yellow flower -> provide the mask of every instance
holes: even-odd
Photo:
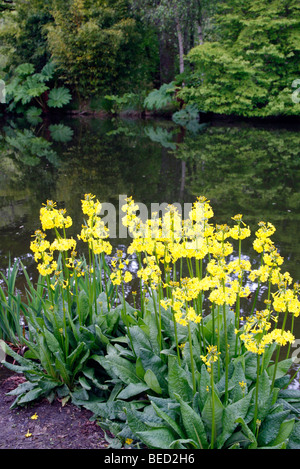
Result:
[[[32,433],[29,432],[29,429],[25,435],[26,438],[28,438],[32,436]]]
[[[38,416],[36,412],[35,414],[34,414],[30,417],[32,421],[33,420],[37,420],[38,418]]]
[[[200,356],[204,363],[206,364],[208,372],[211,372],[211,365],[218,360],[218,357],[220,354],[217,349],[217,346],[213,346],[211,345],[207,347],[207,352],[208,352],[206,356],[200,355],[202,356]]]
[[[245,391],[247,387],[247,383],[243,381],[239,382],[239,384],[243,392]]]
[[[56,228],[64,228],[62,227],[69,228],[72,224],[72,220],[70,216],[65,217],[65,213],[66,213],[65,209],[58,210],[56,207],[56,203],[50,200],[48,200],[46,205],[40,209],[40,218],[43,230],[51,229]]]
[[[128,271],[126,271],[124,277],[124,281],[125,283],[129,283],[132,279],[132,274]]]

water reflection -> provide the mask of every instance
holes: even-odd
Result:
[[[82,117],[78,118],[56,118],[31,127],[24,121],[3,123],[0,144],[1,149],[0,170],[0,269],[7,268],[9,252],[12,258],[21,258],[33,274],[35,269],[34,262],[29,250],[30,236],[39,226],[39,207],[48,199],[53,199],[61,206],[66,207],[74,222],[70,235],[76,236],[80,229],[82,221],[80,201],[85,192],[94,193],[100,201],[113,203],[118,212],[119,194],[132,195],[135,200],[145,203],[149,208],[151,203],[193,202],[198,195],[204,195],[210,199],[215,211],[215,221],[222,223],[227,222],[237,213],[243,213],[247,222],[254,231],[259,220],[274,222],[277,229],[274,239],[286,261],[285,265],[295,279],[300,279],[300,246],[298,232],[300,217],[300,185],[299,126],[296,122],[294,127],[267,125],[239,122],[211,121],[197,127],[183,127],[167,120],[106,119]],[[254,259],[250,240],[244,243],[245,254]],[[120,241],[116,239],[111,242],[117,247]],[[131,240],[122,240],[126,244]]]

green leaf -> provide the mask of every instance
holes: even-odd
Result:
[[[288,359],[278,362],[276,372],[275,380],[280,378],[286,375],[293,363],[293,359],[291,358]],[[267,370],[267,372],[270,378],[273,379],[273,377],[275,370],[275,364],[272,364]]]
[[[140,357],[138,357],[136,361],[136,372],[137,376],[141,379],[144,379],[145,371]]]
[[[289,414],[289,411],[283,411],[267,415],[263,422],[259,432],[258,442],[259,446],[266,446],[276,439],[279,434],[280,428],[282,424]]]
[[[139,383],[140,381],[136,374],[135,369],[135,365],[127,360],[123,358],[118,355],[113,356],[108,354],[106,357],[101,357],[94,354],[91,358],[98,362],[102,366],[106,369],[109,374],[112,373],[112,377],[115,376],[119,377],[122,381],[128,385],[132,383]]]
[[[43,395],[44,393],[44,392],[41,388],[37,387],[38,388],[33,389],[28,392],[18,400],[18,405],[23,405],[33,401],[37,399]]]
[[[144,105],[147,109],[152,110],[159,110],[172,103],[173,100],[172,95],[176,89],[175,82],[172,82],[168,84],[163,84],[159,89],[151,91],[145,99],[144,101]]]
[[[55,367],[61,376],[63,380],[63,383],[67,385],[68,387],[70,386],[71,374],[70,370],[68,369],[66,365],[62,360],[59,355],[59,353],[56,354],[55,363]]]
[[[58,341],[55,337],[49,330],[44,327],[43,332],[48,347],[53,354],[55,354],[57,351],[62,357],[63,353],[62,350]]]
[[[118,399],[123,399],[125,400],[149,390],[149,386],[147,384],[141,383],[131,383],[124,389],[118,394]]]
[[[150,389],[151,389],[158,394],[162,394],[162,390],[156,377],[152,370],[148,369],[145,374],[144,377],[145,382],[146,382]]]
[[[61,142],[66,143],[72,140],[74,132],[73,131],[70,127],[63,124],[53,124],[49,126],[49,129],[51,134],[51,138],[57,142]]]
[[[57,108],[61,108],[65,105],[69,103],[71,100],[71,96],[70,92],[67,88],[63,87],[59,87],[61,88],[56,88],[52,89],[49,93],[48,106],[50,107]]]
[[[290,435],[290,436],[287,448],[290,449],[300,449],[300,420],[296,421],[293,429]]]
[[[92,388],[88,381],[84,376],[80,376],[78,380],[81,385],[84,389],[88,390],[88,391],[92,389]]]
[[[44,81],[48,81],[53,78],[54,73],[55,69],[55,65],[51,62],[50,62],[46,64],[41,71],[40,76],[41,80]]]
[[[34,73],[34,69],[35,70],[33,65],[29,63],[25,63],[18,66],[15,71],[16,75],[20,76],[25,77]]]
[[[201,416],[197,413],[185,402],[179,398],[181,414],[184,427],[186,431],[188,437],[192,439],[193,441],[197,443],[197,447],[203,449],[207,448],[208,446],[207,436],[203,421],[202,422]]]
[[[168,386],[169,394],[171,398],[176,398],[177,395],[183,400],[187,402],[192,401],[193,395],[193,391],[189,383],[187,376],[187,372],[180,367],[178,363],[177,358],[170,356],[168,356]]]
[[[207,397],[207,399],[203,408],[201,416],[203,421],[208,429],[211,431],[213,418],[214,418],[216,431],[217,435],[222,429],[222,424],[223,420],[224,408],[220,400],[215,391]]]
[[[239,417],[239,418],[236,419],[236,422],[242,426],[243,433],[244,433],[251,443],[249,447],[249,449],[253,449],[257,448],[257,442],[255,437],[253,433],[245,422],[244,419]]]
[[[253,380],[251,381],[256,381],[257,373],[257,359],[256,355],[252,353],[248,353],[245,357],[245,374],[246,378]]]
[[[108,345],[110,341],[109,340],[102,332],[99,326],[96,323],[95,328],[95,330],[96,334],[100,341],[103,346],[107,346]]]
[[[88,296],[82,289],[79,294],[78,301],[79,306],[79,310],[78,315],[80,315],[83,324],[89,314],[89,309],[90,307],[89,298]]]
[[[244,419],[248,413],[253,393],[253,388],[245,397],[236,402],[225,407],[223,417],[223,430],[221,435],[217,439],[218,448],[222,448],[226,441],[233,433],[237,425],[237,419],[240,418]]]
[[[85,343],[81,342],[77,345],[76,349],[71,352],[67,358],[66,363],[69,369],[72,370],[78,364],[78,360],[80,364],[82,360],[85,356],[87,351],[89,354],[89,352]]]
[[[153,428],[146,431],[140,432],[135,433],[147,447],[154,449],[168,449],[176,438],[171,430],[162,426],[161,428]]]
[[[42,112],[42,109],[37,108],[33,106],[26,111],[26,118],[30,124],[35,125],[36,125],[41,122],[42,122],[42,120],[40,116]]]
[[[294,426],[295,420],[296,419],[291,419],[282,423],[279,430],[277,437],[271,442],[269,446],[274,447],[287,442],[292,431]]]
[[[159,417],[164,420],[169,427],[177,434],[181,437],[179,438],[185,438],[185,437],[184,433],[180,427],[169,415],[156,405],[154,401],[151,401],[151,404]]]

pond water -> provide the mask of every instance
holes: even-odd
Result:
[[[231,217],[240,212],[254,232],[259,221],[271,221],[277,229],[273,239],[285,260],[285,267],[295,280],[300,280],[300,242],[299,238],[300,208],[300,121],[275,123],[252,122],[220,119],[180,126],[169,120],[133,119],[127,118],[109,119],[87,116],[62,118],[56,117],[48,120],[29,123],[21,119],[2,123],[0,137],[0,268],[4,273],[10,259],[21,258],[32,277],[36,275],[35,263],[29,248],[31,237],[35,230],[40,228],[39,211],[41,204],[50,198],[66,209],[75,222],[69,234],[76,236],[82,224],[81,199],[85,193],[94,193],[101,202],[113,203],[119,213],[119,195],[128,195],[149,207],[153,203],[193,203],[198,195],[204,195],[211,201],[215,214],[214,222],[230,224]],[[243,252],[252,259],[257,258],[251,246],[252,239],[244,243]],[[130,240],[116,237],[110,241],[116,247],[128,244]],[[22,291],[22,275],[18,285]],[[298,338],[300,325],[298,320]]]

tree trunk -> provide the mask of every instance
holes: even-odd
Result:
[[[178,17],[176,14],[176,27],[178,40],[179,54],[179,63],[180,73],[183,73],[184,71],[184,44],[183,35],[181,29],[180,22]]]
[[[173,80],[175,73],[175,51],[171,44],[171,41],[168,40],[168,34],[165,32],[161,32],[159,35],[159,43],[160,65],[160,80],[161,84],[169,83]]]
[[[198,43],[199,45],[203,45],[204,43],[203,37],[202,26],[200,22],[198,21],[197,20],[196,25],[198,37]]]

